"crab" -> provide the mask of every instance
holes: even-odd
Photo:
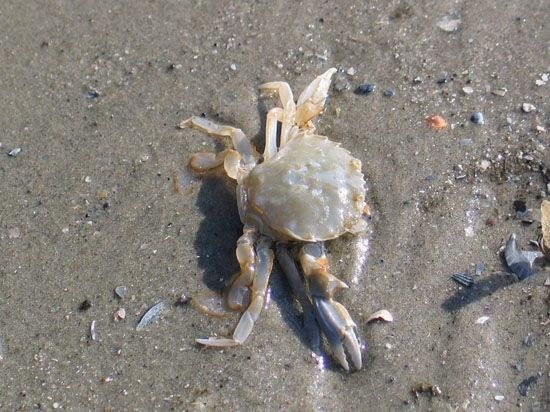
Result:
[[[242,235],[237,242],[236,255],[241,270],[231,280],[224,296],[200,295],[194,299],[194,305],[205,313],[221,316],[234,311],[242,312],[231,338],[215,337],[196,339],[197,343],[208,347],[223,348],[241,345],[248,338],[266,303],[269,279],[275,256],[303,310],[304,325],[314,346],[320,339],[319,329],[325,334],[332,356],[346,370],[350,369],[348,357],[356,371],[362,368],[362,343],[357,326],[344,306],[333,299],[337,291],[348,288],[347,284],[330,273],[324,243],[348,233],[359,234],[366,230],[365,178],[361,170],[361,162],[337,143],[315,133],[312,120],[323,111],[332,77],[337,70],[332,67],[310,83],[295,102],[290,86],[282,81],[265,83],[259,87],[262,92],[278,93],[282,107],[271,108],[267,113],[265,150],[261,156],[241,129],[214,123],[202,117],[196,116],[182,122],[180,128],[193,128],[218,138],[229,137],[233,146],[218,153],[195,153],[188,164],[196,172],[204,172],[223,165],[228,176],[237,182],[236,194],[240,218],[244,226]],[[276,130],[281,123],[279,137]]]

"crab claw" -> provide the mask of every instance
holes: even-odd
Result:
[[[334,300],[316,296],[314,296],[313,301],[317,320],[323,332],[326,336],[334,357],[346,371],[349,371],[349,366],[346,354],[346,349],[349,354],[353,365],[356,370],[362,369],[362,355],[361,351],[362,345],[357,331],[357,327],[344,306]]]

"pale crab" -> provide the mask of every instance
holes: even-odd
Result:
[[[349,287],[329,271],[323,243],[347,233],[358,234],[366,230],[365,180],[361,170],[361,162],[335,142],[316,134],[312,120],[323,111],[332,77],[337,70],[332,67],[308,85],[295,103],[289,84],[282,82],[270,82],[260,86],[261,91],[278,92],[283,107],[274,107],[267,113],[265,150],[262,157],[240,129],[215,124],[201,117],[193,117],[181,123],[180,128],[194,128],[216,137],[230,137],[233,147],[218,153],[197,153],[190,159],[190,166],[194,171],[203,172],[223,164],[227,175],[237,181],[237,199],[240,218],[244,225],[243,234],[237,242],[236,255],[241,269],[233,278],[223,298],[204,294],[194,299],[195,307],[209,314],[223,316],[227,311],[243,311],[231,338],[212,337],[195,341],[202,345],[221,348],[240,345],[247,339],[266,302],[266,295],[274,258],[271,246],[275,241],[277,259],[303,309],[305,326],[318,341],[320,327],[327,339],[333,356],[345,370],[349,370],[346,350],[354,367],[358,371],[362,366],[362,344],[355,324],[345,307],[332,298],[339,289]],[[279,144],[277,148],[277,123],[281,123]],[[299,274],[295,259],[300,263],[303,276]]]

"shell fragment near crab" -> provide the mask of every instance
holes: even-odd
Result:
[[[199,173],[223,165],[228,176],[237,181],[236,195],[240,217],[244,226],[242,235],[237,243],[236,254],[241,270],[233,278],[224,296],[216,298],[211,294],[196,296],[194,306],[206,313],[225,316],[232,311],[241,311],[241,316],[231,338],[196,339],[198,343],[208,347],[227,347],[240,345],[247,339],[265,304],[268,285],[274,259],[272,248],[275,243],[279,263],[304,311],[304,325],[310,330],[319,328],[326,336],[332,355],[344,369],[349,370],[349,360],[357,371],[362,367],[362,346],[356,325],[345,307],[334,299],[335,293],[349,287],[330,272],[323,242],[336,238],[346,233],[358,234],[366,230],[365,180],[361,170],[361,162],[338,144],[316,133],[312,120],[323,111],[332,76],[337,71],[332,67],[308,85],[296,101],[288,84],[284,82],[271,82],[259,86],[262,91],[277,92],[282,106],[273,108],[267,114],[265,151],[259,154],[241,129],[228,126],[218,125],[201,117],[192,117],[179,125],[183,128],[194,128],[213,136],[231,139],[231,147],[217,153],[197,153],[191,158],[190,167]],[[276,132],[280,123],[280,135]]]

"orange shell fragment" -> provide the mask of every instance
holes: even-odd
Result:
[[[448,124],[444,118],[438,115],[430,115],[425,118],[427,126],[436,130],[441,130],[446,128]]]

